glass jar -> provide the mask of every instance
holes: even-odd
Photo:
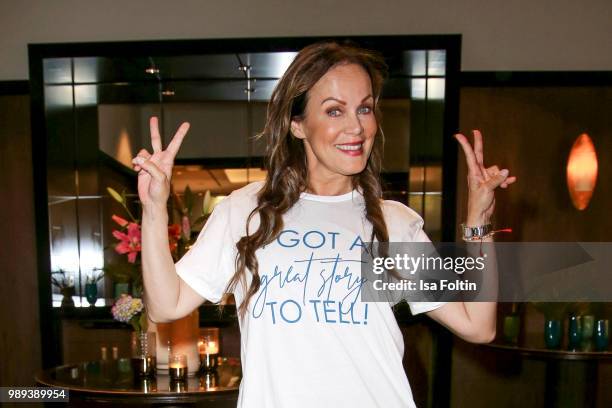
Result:
[[[135,375],[139,377],[154,377],[156,374],[156,336],[154,332],[148,332],[136,331],[132,333],[131,344],[131,355],[132,367]]]

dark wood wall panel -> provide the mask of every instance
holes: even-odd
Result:
[[[461,90],[460,109],[460,129],[466,134],[473,129],[480,129],[485,137],[485,165],[497,164],[511,169],[511,173],[518,176],[518,182],[507,191],[500,190],[497,196],[496,227],[511,227],[514,231],[511,235],[499,236],[500,240],[533,242],[540,241],[612,241],[612,217],[609,212],[612,202],[612,87],[466,87]],[[508,357],[477,345],[469,344],[456,339],[453,345],[451,407],[540,407],[545,405],[544,396],[545,368],[543,361],[522,360],[517,356]],[[574,209],[567,191],[565,173],[566,161],[573,142],[584,131],[590,135],[597,149],[599,165],[599,178],[589,207],[584,212]],[[608,362],[599,364],[598,406],[608,406],[612,398],[612,364]],[[460,152],[457,180],[457,221],[465,220],[467,199],[465,160]],[[543,329],[543,317],[530,306],[524,316],[526,336],[541,338]],[[612,303],[604,305],[610,315]]]
[[[612,87],[490,87],[486,88],[465,88],[461,90],[460,127],[464,133],[476,128],[480,129],[485,137],[485,159],[489,164],[498,164],[510,168],[512,173],[518,176],[518,182],[508,191],[501,190],[498,195],[497,227],[512,227],[514,231],[509,238],[514,241],[612,241],[612,218],[609,213],[612,202]],[[591,136],[598,153],[599,175],[594,195],[588,208],[578,212],[572,205],[566,186],[565,170],[568,154],[575,139],[585,131]],[[458,220],[465,218],[466,191],[465,186],[465,159],[460,157],[458,169]]]
[[[0,223],[2,230],[0,237],[0,353],[2,359],[0,366],[0,386],[34,385],[33,375],[41,366],[38,301],[38,288],[36,268],[36,256],[30,127],[30,98],[26,95],[0,95]]]

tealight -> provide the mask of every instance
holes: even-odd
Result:
[[[183,354],[175,355],[170,355],[169,362],[169,375],[171,381],[186,381],[187,377],[187,356]]]

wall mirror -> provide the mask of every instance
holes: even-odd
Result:
[[[223,196],[245,184],[266,177],[262,158],[265,146],[251,138],[263,128],[267,102],[275,85],[299,49],[322,38],[271,38],[267,39],[174,41],[76,44],[30,44],[30,73],[32,93],[34,161],[41,310],[41,320],[61,304],[62,294],[50,282],[51,273],[63,270],[75,285],[74,306],[88,307],[85,290],[87,278],[119,256],[112,248],[116,241],[111,232],[117,227],[110,217],[115,214],[124,216],[119,205],[107,193],[106,187],[125,192],[130,208],[137,212],[136,173],[131,170],[130,160],[142,147],[150,150],[148,120],[152,114],[160,117],[164,146],[182,121],[190,121],[191,128],[178,156],[173,177],[173,189],[180,198],[188,185],[193,195],[193,208],[200,208],[208,190],[213,198]],[[380,51],[389,65],[389,77],[386,82],[381,103],[386,143],[383,180],[386,198],[398,200],[408,204],[425,218],[427,232],[433,240],[453,239],[454,229],[444,230],[441,225],[454,225],[456,149],[451,137],[457,126],[460,36],[390,36],[333,38],[340,41],[349,39],[364,47]],[[95,306],[109,306],[116,294],[112,281],[104,279],[96,283],[98,295]],[[173,222],[182,221],[169,200]],[[196,236],[201,226],[190,232]]]

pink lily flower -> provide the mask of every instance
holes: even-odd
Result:
[[[115,248],[116,252],[120,254],[128,254],[128,262],[135,263],[137,255],[141,250],[141,235],[140,226],[135,223],[129,223],[127,229],[127,234],[123,232],[116,230],[113,231],[113,236],[120,241]]]

